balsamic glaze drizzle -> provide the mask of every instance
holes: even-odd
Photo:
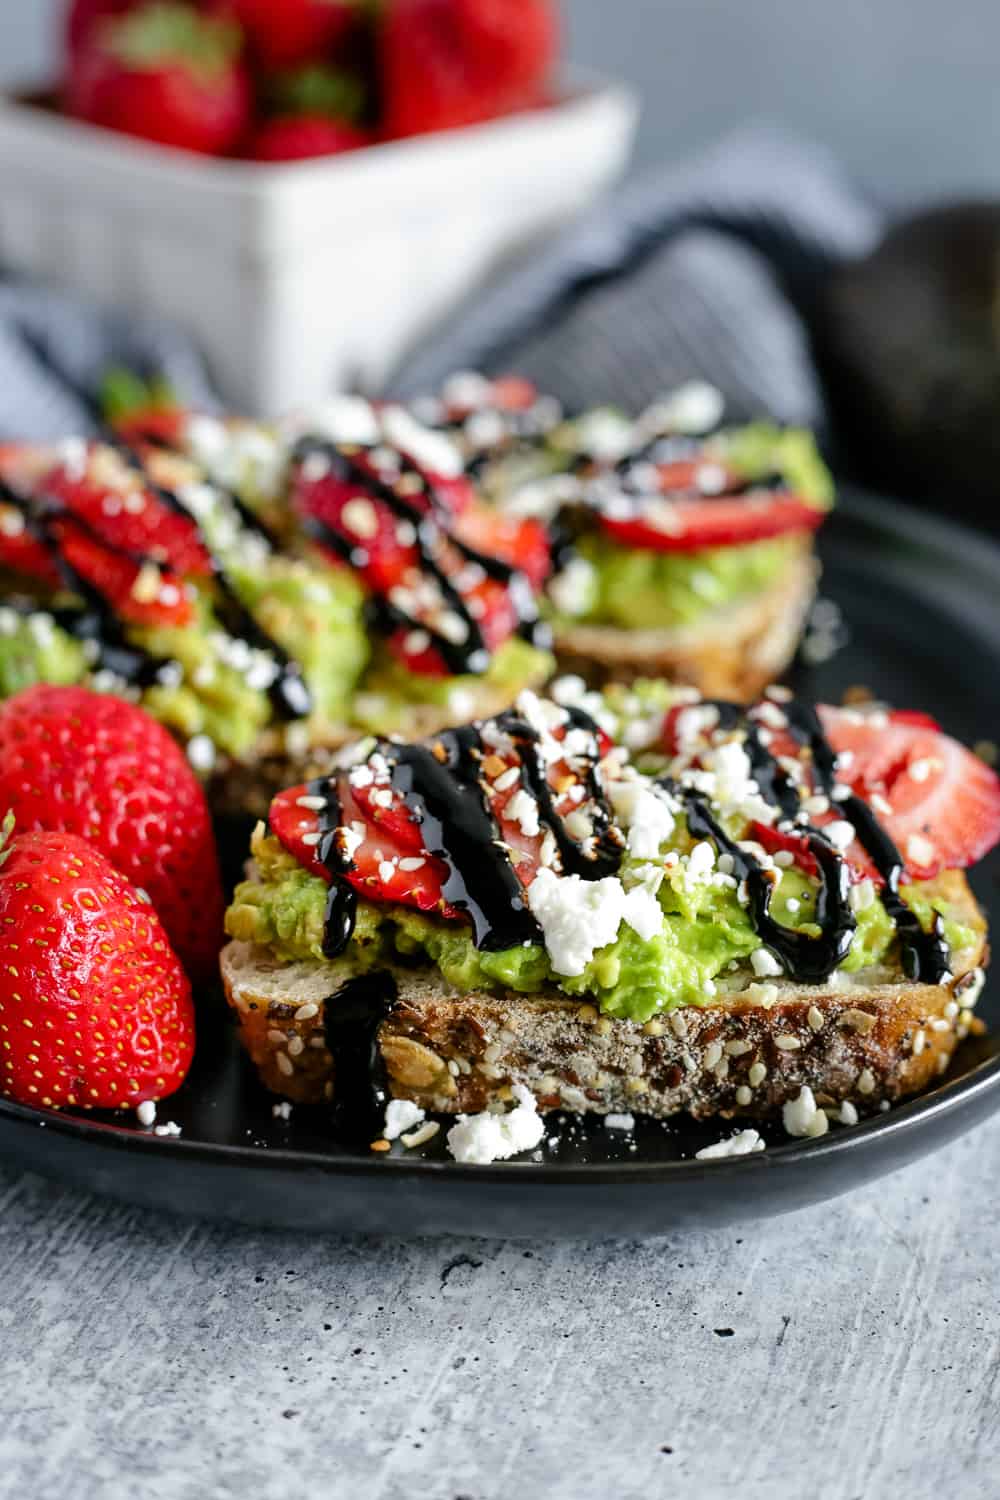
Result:
[[[950,951],[944,938],[942,917],[936,913],[931,931],[927,932],[900,894],[899,889],[905,866],[895,844],[881,825],[869,804],[853,793],[836,804],[841,815],[852,824],[859,840],[883,879],[882,902],[896,926],[900,941],[904,971],[912,980],[939,985],[950,971]],[[790,729],[796,739],[811,750],[818,783],[827,796],[831,796],[835,784],[836,756],[823,731],[817,714],[811,706],[795,701],[784,706]]]
[[[685,804],[689,828],[695,837],[708,839],[732,859],[735,878],[746,881],[752,920],[761,940],[776,953],[788,974],[813,983],[828,978],[849,953],[857,922],[849,901],[850,880],[847,862],[820,829],[809,829],[795,823],[790,830],[805,840],[821,876],[815,916],[821,933],[816,937],[780,925],[769,915],[775,880],[753,855],[727,836],[702,795],[666,776],[660,784]],[[916,981],[939,985],[950,973],[950,955],[939,914],[928,933],[898,892],[905,864],[869,804],[855,794],[835,798],[837,756],[825,735],[815,709],[795,699],[781,704],[791,735],[810,752],[818,789],[831,800],[841,817],[850,823],[885,884],[880,895],[899,937],[904,973]],[[799,810],[799,792],[778,760],[761,741],[758,730],[745,709],[731,703],[714,701],[722,730],[744,729],[744,746],[762,797],[780,810],[785,820],[793,820]]]
[[[379,1028],[391,1010],[396,998],[396,986],[391,974],[385,971],[374,971],[347,981],[324,1002],[324,1023],[326,1046],[333,1059],[334,1085],[332,1124],[334,1133],[343,1140],[356,1143],[369,1142],[382,1133],[383,1112],[390,1096],[387,1074],[379,1045]]]
[[[523,571],[470,545],[453,534],[447,524],[447,510],[429,473],[405,454],[394,449],[401,475],[417,486],[419,495],[430,503],[430,513],[400,493],[400,489],[357,461],[353,451],[371,452],[358,444],[339,444],[319,436],[306,435],[296,443],[292,458],[299,463],[312,454],[324,458],[339,481],[354,485],[386,505],[398,519],[412,526],[422,571],[434,581],[446,607],[462,621],[465,638],[457,643],[384,598],[373,601],[374,622],[386,634],[398,627],[425,631],[452,675],[483,673],[491,658],[480,627],[458,587],[440,561],[441,552],[448,547],[508,589],[517,620],[517,633],[541,650],[551,646],[551,631],[540,619],[533,588]],[[352,544],[329,525],[312,516],[303,523],[307,533],[351,564],[364,543]]]
[[[106,439],[147,488],[165,507],[194,525],[210,559],[217,594],[216,611],[227,633],[251,647],[271,656],[277,667],[277,675],[268,689],[269,699],[277,716],[285,720],[306,717],[312,710],[312,699],[299,665],[270,634],[263,629],[251,611],[243,604],[222,563],[209,546],[199,521],[177,492],[153,479],[143,462],[141,455],[119,434],[108,432]],[[211,481],[207,482],[235,509],[242,523],[273,548],[275,542],[268,530],[234,494]],[[161,442],[155,445],[171,452],[169,445]]]
[[[78,642],[93,642],[98,652],[96,664],[138,688],[151,688],[159,679],[159,675],[169,664],[166,659],[156,657],[126,639],[120,622],[103,596],[65,558],[52,524],[55,518],[72,519],[80,531],[90,534],[92,530],[80,518],[69,518],[57,502],[29,501],[0,479],[0,501],[16,510],[23,519],[27,533],[44,548],[58,573],[62,588],[82,601],[80,606],[56,606],[45,609],[59,627]],[[8,601],[13,608],[27,616],[41,608],[36,601],[25,601],[23,607],[15,601]],[[123,553],[126,549],[108,549]]]
[[[387,762],[392,787],[420,826],[428,854],[444,863],[447,873],[441,892],[442,901],[469,916],[476,948],[494,952],[542,942],[542,933],[528,903],[485,789],[481,764],[486,750],[479,725],[470,725],[437,735],[432,747],[379,741],[376,752]],[[585,843],[571,838],[558,812],[541,755],[537,731],[511,711],[497,718],[496,725],[518,747],[523,787],[537,800],[539,821],[553,833],[564,873],[595,880],[618,871],[623,855],[623,839],[613,824],[611,810],[597,770],[600,753],[597,725],[582,711],[570,710],[569,725],[592,734],[592,746],[573,760],[586,762],[582,778],[594,834]],[[350,869],[340,826],[343,815],[335,778],[320,779],[309,785],[308,795],[324,799],[317,855],[331,878],[324,925],[324,954],[332,959],[344,951],[353,931],[357,912],[357,894],[344,878]]]
[[[825,980],[848,955],[857,924],[849,903],[850,879],[848,867],[832,845],[817,829],[804,835],[820,872],[820,887],[817,897],[816,920],[821,930],[819,937],[784,926],[769,915],[776,883],[773,872],[764,869],[754,856],[730,839],[712,813],[706,800],[698,793],[665,777],[660,784],[685,804],[689,830],[694,837],[708,839],[732,859],[734,877],[746,883],[753,926],[764,944],[775,952],[788,974],[810,983]]]
[[[591,853],[567,832],[565,823],[558,813],[536,731],[512,711],[501,715],[497,722],[501,729],[513,739],[519,750],[522,784],[537,801],[540,823],[551,831],[559,853],[563,873],[594,880],[617,874],[623,858],[624,843],[619,830],[613,825],[612,811],[597,769],[600,756],[597,724],[582,710],[573,707],[568,710],[570,727],[583,729],[592,736],[592,745],[585,756],[586,768],[583,780],[593,831],[593,847]]]

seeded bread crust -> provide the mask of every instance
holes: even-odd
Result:
[[[636,631],[601,625],[576,625],[557,632],[555,644],[560,671],[576,673],[593,685],[657,676],[696,687],[704,696],[749,701],[783,673],[795,654],[815,594],[820,569],[809,542],[804,542],[802,553],[769,588],[740,603],[711,613],[707,619],[679,629]]]
[[[962,874],[951,872],[944,888],[959,920],[977,933],[975,946],[955,957],[956,978],[945,986],[913,984],[891,969],[870,970],[834,985],[802,986],[786,979],[746,990],[747,976],[736,977],[709,1007],[687,1007],[644,1024],[600,1016],[595,1008],[552,990],[535,995],[450,991],[438,971],[395,969],[399,1000],[380,1030],[380,1043],[393,1093],[437,1112],[474,1113],[510,1097],[513,1084],[524,1084],[543,1108],[598,1113],[629,1111],[664,1117],[686,1110],[696,1117],[773,1117],[808,1084],[822,1107],[849,1101],[862,1113],[925,1088],[946,1068],[957,1042],[972,1026],[977,969],[987,962],[986,923]],[[229,1002],[239,1019],[243,1041],[267,1089],[299,1103],[333,1098],[335,1081],[324,1033],[325,1002],[348,974],[344,967],[312,961],[289,964],[252,945],[234,941],[222,953],[222,973]]]

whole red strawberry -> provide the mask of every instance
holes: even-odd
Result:
[[[194,1053],[194,1016],[190,986],[152,906],[102,854],[82,838],[62,832],[26,832],[0,848],[0,1061],[0,1093],[28,1105],[116,1108],[164,1098],[184,1081]],[[9,837],[14,821],[7,819],[3,833]]]
[[[367,133],[350,124],[339,122],[322,115],[293,115],[275,118],[263,124],[252,138],[249,151],[250,157],[263,162],[286,162],[345,153],[370,145],[372,140]]]
[[[94,25],[70,60],[65,97],[69,111],[92,123],[174,147],[207,154],[226,154],[236,146],[251,119],[252,101],[249,77],[241,59],[242,35],[239,27],[222,16],[202,13],[179,0],[146,0],[122,15],[106,17]]]
[[[135,0],[70,0],[65,19],[65,37],[66,47],[70,55],[75,55],[89,43],[99,23],[108,17],[121,14],[135,5]]]
[[[53,829],[85,837],[125,875],[148,894],[180,958],[193,979],[202,983],[214,977],[222,930],[223,898],[215,841],[204,793],[180,748],[161,725],[140,707],[78,687],[38,685],[15,695],[0,705],[0,808],[13,810],[19,830]]]
[[[385,135],[397,137],[463,126],[503,114],[528,103],[544,81],[555,58],[558,41],[557,11],[551,0],[392,0],[382,16],[378,39],[379,72],[382,91]]]
[[[244,28],[257,59],[266,69],[279,69],[330,56],[352,35],[362,7],[359,0],[229,0],[230,5]]]

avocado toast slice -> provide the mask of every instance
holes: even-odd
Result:
[[[471,489],[445,494],[451,476],[432,474],[406,453],[432,437],[399,413],[392,431],[407,448],[390,446],[388,429],[378,448],[334,445],[320,434],[303,435],[283,463],[264,459],[265,430],[243,422],[233,428],[258,461],[241,493],[223,484],[179,435],[186,425],[229,431],[224,423],[172,413],[152,434],[135,428],[102,444],[73,441],[45,448],[13,445],[0,452],[0,557],[5,597],[0,623],[0,696],[36,681],[84,682],[141,702],[187,744],[196,769],[211,777],[214,805],[220,812],[262,814],[280,786],[323,770],[329,753],[365,728],[416,734],[507,706],[521,687],[544,680],[553,666],[534,600],[549,558],[542,531],[479,508]],[[274,487],[287,487],[285,505],[303,524],[272,530]],[[523,566],[503,561],[531,541]]]
[[[507,514],[545,520],[553,540],[554,568],[544,595],[561,668],[600,682],[659,675],[698,687],[704,694],[749,699],[782,673],[795,652],[819,577],[812,539],[834,501],[832,483],[809,432],[762,423],[725,427],[722,393],[701,382],[689,382],[633,418],[610,406],[565,419],[557,403],[521,381],[488,381],[469,374],[449,381],[438,401],[420,404],[421,414],[448,425],[485,494]]]
[[[222,975],[248,1049],[267,1086],[295,1101],[348,1103],[361,1133],[379,1134],[374,1111],[391,1094],[449,1114],[503,1107],[515,1089],[528,1088],[542,1110],[771,1117],[810,1089],[816,1134],[840,1111],[847,1120],[927,1085],[971,1026],[986,957],[986,923],[961,872],[1000,837],[1000,783],[988,768],[920,717],[809,708],[776,693],[747,710],[657,686],[638,704],[635,693],[599,697],[572,680],[557,685],[558,702],[522,695],[514,711],[414,746],[388,740],[359,746],[331,777],[281,795],[255,836],[249,873],[229,909]]]

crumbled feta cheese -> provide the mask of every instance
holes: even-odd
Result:
[[[840,851],[846,850],[855,839],[855,831],[853,826],[848,820],[835,820],[823,828],[823,832],[833,845]]]
[[[541,867],[527,892],[528,902],[541,927],[553,969],[556,973],[569,977],[581,975],[596,951],[614,942],[623,920],[635,929],[646,940],[662,928],[662,913],[651,892],[641,886],[626,893],[619,879],[610,876],[598,881],[587,881],[576,875],[559,877],[549,868]]]
[[[447,1137],[448,1149],[457,1161],[470,1164],[488,1164],[498,1160],[504,1160],[538,1146],[544,1135],[544,1121],[537,1111],[537,1103],[530,1091],[522,1085],[515,1084],[512,1091],[516,1102],[515,1108],[507,1114],[495,1114],[487,1111],[474,1116],[459,1116],[458,1122],[449,1130]]]
[[[705,381],[691,380],[680,385],[646,412],[640,420],[644,428],[653,423],[652,431],[698,436],[708,433],[721,422],[725,408],[725,399],[718,388]]]
[[[384,408],[380,414],[382,435],[387,442],[434,475],[446,478],[458,478],[464,471],[464,464],[459,449],[451,439],[422,425],[403,406],[391,405]]]
[[[386,1105],[383,1133],[384,1138],[391,1141],[396,1139],[422,1122],[425,1117],[425,1111],[412,1101],[401,1099],[393,1099]]]
[[[528,838],[537,836],[540,830],[539,810],[537,800],[523,788],[521,788],[512,795],[505,809],[505,817],[517,824],[523,835]]]
[[[216,761],[216,748],[212,740],[206,734],[200,734],[192,737],[187,743],[187,757],[193,769],[205,775],[212,770]]]
[[[272,1106],[272,1117],[287,1123],[291,1118],[293,1106],[291,1102],[286,1100],[278,1102]]]
[[[675,818],[666,795],[651,789],[636,778],[613,782],[608,789],[615,812],[627,834],[628,850],[636,859],[655,859],[663,845],[668,842],[674,832]]]
[[[631,1113],[619,1113],[611,1112],[604,1116],[604,1125],[607,1130],[619,1132],[630,1132],[634,1130],[635,1118]]]
[[[143,1127],[147,1128],[153,1125],[156,1119],[157,1109],[155,1101],[145,1101],[136,1108],[136,1114],[139,1122]]]
[[[935,850],[933,845],[926,837],[916,834],[908,838],[906,844],[906,854],[908,862],[920,867],[927,867],[933,864],[935,859]]]
[[[548,585],[548,594],[556,609],[564,615],[575,618],[585,614],[590,607],[594,592],[596,573],[593,565],[585,558],[575,555],[569,561],[565,567],[551,579]]]
[[[695,844],[687,858],[686,871],[688,879],[696,882],[706,879],[713,871],[716,859],[716,852],[712,844],[707,841],[702,841]]]
[[[756,976],[761,978],[774,977],[781,975],[784,971],[780,962],[766,947],[762,946],[752,952],[750,956],[751,966]]]
[[[787,1101],[783,1107],[783,1124],[787,1133],[795,1137],[817,1137],[826,1133],[829,1123],[826,1115],[816,1104],[812,1089],[808,1086],[803,1086],[795,1099]]]
[[[765,1142],[755,1129],[747,1129],[703,1148],[696,1153],[696,1160],[712,1160],[745,1155],[765,1150]]]

